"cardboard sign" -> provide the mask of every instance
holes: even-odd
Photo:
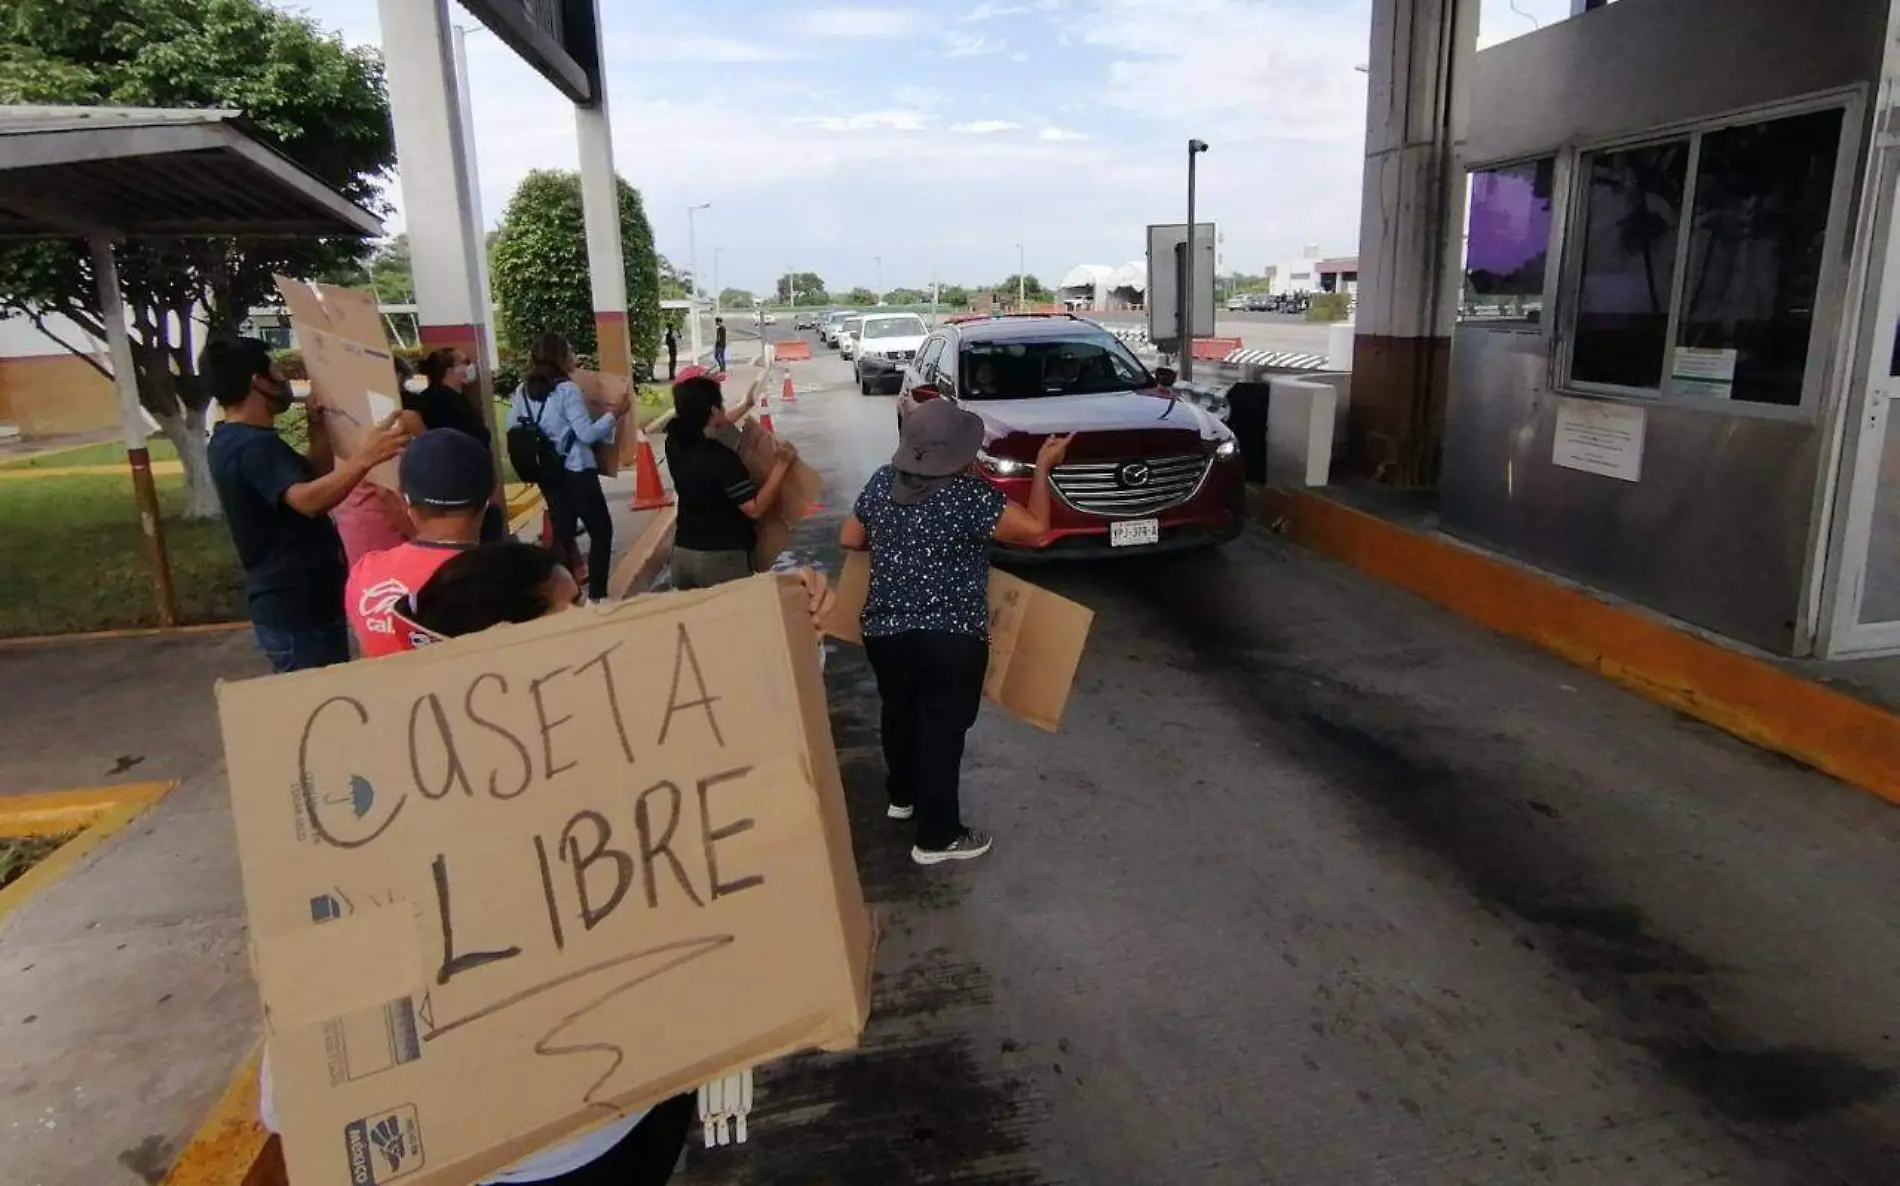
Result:
[[[1049,732],[1058,730],[1094,616],[1090,609],[993,567],[989,578],[990,654],[984,689],[985,697],[1018,717]],[[835,589],[836,603],[826,625],[826,633],[841,641],[862,645],[860,621],[869,593],[870,559],[867,552],[848,552]]]
[[[771,512],[755,522],[754,571],[768,571],[789,545],[792,525],[810,514],[818,502],[823,483],[819,472],[801,458],[795,461],[781,483],[777,500]],[[737,450],[754,482],[762,484],[770,473],[778,448],[778,437],[749,417],[741,428]]]
[[[304,1186],[462,1186],[599,1124],[719,1077],[801,1049],[853,1047],[867,1017],[873,934],[856,871],[805,588],[793,577],[763,576],[699,592],[657,595],[499,628],[374,661],[221,685],[218,692],[250,932],[289,1180]]]
[[[598,417],[613,411],[622,396],[631,393],[631,384],[623,377],[581,369],[569,373],[569,377],[580,389],[591,416]],[[632,415],[630,411],[616,416],[615,439],[592,446],[599,470],[604,477],[616,477],[623,462],[631,463],[634,457],[628,453],[625,445],[636,440],[630,422]]]
[[[309,408],[322,413],[335,453],[340,459],[354,456],[364,435],[402,406],[402,393],[373,293],[327,285],[313,285],[279,275],[273,278],[288,310],[310,383]],[[370,470],[369,479],[386,490],[398,490],[396,462],[392,459]]]

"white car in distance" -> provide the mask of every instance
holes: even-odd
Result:
[[[845,320],[856,315],[855,310],[836,310],[826,314],[820,328],[821,336],[827,345],[835,348],[839,346],[839,336],[842,325]]]
[[[907,368],[929,332],[921,317],[913,313],[888,313],[863,315],[856,339],[856,374],[861,393],[868,396],[877,391],[895,393],[900,389]]]
[[[862,323],[862,317],[855,315],[841,319],[835,332],[837,346],[842,358],[850,360],[855,358],[857,346],[856,338]]]

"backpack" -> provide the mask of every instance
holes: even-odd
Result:
[[[524,405],[530,410],[530,418],[510,425],[506,434],[506,443],[509,460],[518,477],[525,482],[543,484],[557,479],[565,471],[565,460],[560,451],[539,424],[541,411],[545,406],[546,396],[538,404],[523,392]]]

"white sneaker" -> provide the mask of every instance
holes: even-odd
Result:
[[[974,828],[966,828],[963,834],[942,849],[926,849],[914,846],[911,854],[914,862],[920,865],[932,865],[948,861],[957,861],[974,859],[987,853],[993,845],[993,837]]]
[[[910,820],[914,815],[914,806],[903,806],[892,804],[887,807],[887,817],[894,820]]]

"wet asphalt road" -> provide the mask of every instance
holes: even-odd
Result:
[[[685,1183],[986,1184],[1738,1183],[1765,1186],[1900,1184],[1900,815],[1867,796],[1751,748],[1257,531],[1218,553],[1028,573],[1099,614],[1062,733],[1047,736],[986,708],[965,766],[965,815],[998,836],[994,853],[967,866],[921,870],[909,864],[907,827],[883,818],[874,690],[860,652],[834,651],[828,677],[864,889],[884,920],[872,1021],[858,1052],[797,1058],[761,1070],[750,1144],[692,1156]],[[800,400],[772,415],[827,479],[826,510],[795,541],[802,558],[835,570],[837,520],[895,440],[893,399],[859,396],[846,368],[820,346],[817,361],[792,365]]]

